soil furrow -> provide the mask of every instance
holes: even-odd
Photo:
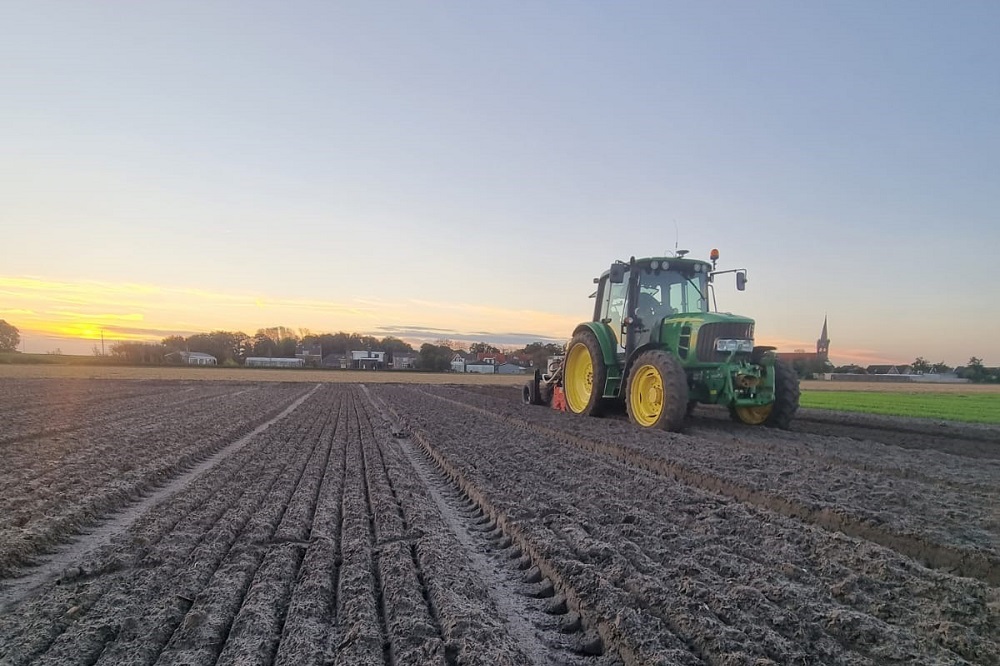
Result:
[[[360,410],[357,399],[351,399],[358,436],[358,451],[364,500],[367,518],[369,542],[368,546],[371,550],[371,569],[375,598],[375,607],[385,663],[391,665],[396,663],[394,646],[389,628],[389,619],[386,605],[384,579],[384,569],[391,569],[393,564],[398,564],[390,559],[390,566],[386,568],[382,561],[384,550],[378,548],[379,532],[375,523],[381,519],[390,520],[394,515],[387,510],[385,499],[380,496],[374,502],[370,475],[368,457],[365,453],[363,427],[360,415]],[[398,534],[398,530],[391,530],[394,524],[400,522],[397,513],[396,520],[382,527]]]
[[[214,664],[219,657],[254,578],[270,548],[269,544],[282,520],[289,502],[304,475],[308,461],[313,457],[327,414],[311,414],[312,422],[301,436],[285,442],[286,453],[293,461],[281,474],[259,510],[253,515],[217,570],[212,573],[211,580],[203,587],[192,589],[188,596],[193,600],[192,606],[157,660],[157,664]]]
[[[336,417],[335,425],[329,436],[329,454],[315,501],[306,550],[295,580],[274,663],[310,666],[322,663],[325,656],[325,644],[330,628],[334,625],[337,602],[337,573],[340,567],[341,515],[343,500],[349,418],[345,393],[339,390],[335,394]]]
[[[996,623],[996,610],[989,611],[989,590],[966,579],[929,573],[879,547],[825,532],[724,500],[718,501],[691,486],[672,485],[665,476],[637,470],[635,466],[575,447],[566,448],[557,437],[511,429],[511,417],[450,415],[407,390],[386,387],[386,392],[397,392],[413,414],[434,416],[420,421],[437,447],[441,446],[475,486],[504,502],[516,522],[529,529],[539,547],[566,543],[551,554],[575,568],[596,558],[606,570],[606,555],[578,549],[552,533],[565,513],[585,529],[604,533],[605,543],[621,543],[609,530],[629,530],[630,540],[656,565],[649,579],[676,591],[664,598],[657,586],[650,589],[646,600],[624,584],[640,573],[631,565],[619,584],[626,597],[625,607],[652,608],[651,599],[684,599],[700,590],[710,592],[712,601],[675,605],[669,615],[686,642],[713,659],[723,659],[734,650],[767,659],[770,648],[749,638],[766,627],[798,644],[797,627],[778,615],[761,615],[750,622],[735,620],[742,629],[729,640],[718,628],[730,625],[742,612],[727,601],[726,582],[736,574],[746,587],[765,586],[771,571],[785,571],[780,604],[816,610],[810,625],[826,627],[804,645],[808,653],[831,645],[828,637],[851,646],[852,655],[841,650],[837,659],[822,659],[826,663],[848,663],[869,652],[879,664],[906,655],[939,653],[947,661],[957,653],[965,655],[995,655],[998,649],[986,627]],[[936,633],[929,615],[972,628],[974,638],[933,637]],[[905,602],[906,596],[924,588],[936,599],[916,614]],[[863,626],[867,635],[883,637],[877,652],[852,632],[856,626]],[[720,545],[732,536],[742,551],[758,553],[766,565]],[[853,575],[874,597],[842,592]],[[969,620],[964,607],[977,608],[985,623]],[[687,592],[675,586],[689,577],[695,586]],[[677,567],[692,553],[700,553],[687,569]],[[532,488],[532,501],[527,503],[518,488]],[[623,527],[607,521],[623,510]],[[720,508],[705,514],[706,501]],[[630,479],[623,489],[611,480]],[[587,478],[587,494],[580,493],[582,479]],[[460,436],[461,432],[475,432],[475,439]],[[489,448],[476,443],[491,441]]]
[[[333,663],[346,666],[356,664],[381,664],[391,666],[388,641],[374,546],[373,519],[367,493],[367,484],[355,406],[356,398],[352,393],[348,399],[351,421],[349,427],[347,469],[345,478],[341,546],[342,565],[338,568],[339,576],[337,626],[330,636],[330,650]]]
[[[57,641],[62,645],[61,654],[67,654],[79,649],[81,631],[93,633],[92,625],[102,626],[123,623],[115,647],[124,645],[125,651],[110,650],[109,663],[114,663],[124,654],[131,654],[130,661],[145,655],[145,663],[151,663],[189,607],[190,599],[186,581],[197,571],[212,571],[217,565],[210,564],[210,553],[228,550],[243,524],[249,520],[261,498],[286,463],[274,460],[276,433],[270,432],[254,440],[246,455],[258,458],[257,470],[266,471],[264,463],[274,465],[270,481],[245,473],[246,466],[236,457],[228,459],[196,481],[190,498],[195,501],[175,507],[165,502],[158,505],[127,532],[108,553],[98,552],[80,562],[63,585],[47,589],[44,597],[34,602],[41,606],[75,610],[70,616],[59,617],[43,634],[17,629],[28,642],[13,646],[11,655],[27,660],[46,651]],[[227,485],[237,492],[225,493]],[[172,537],[165,541],[164,534],[170,532]],[[62,600],[53,604],[51,597]],[[187,569],[193,562],[196,569]]]
[[[18,567],[35,563],[35,558],[97,523],[106,515],[135,502],[141,497],[160,488],[172,478],[195,468],[221,450],[234,438],[250,431],[257,424],[267,422],[286,404],[279,405],[252,417],[252,421],[222,422],[209,428],[194,426],[150,434],[149,439],[162,439],[157,456],[143,457],[137,451],[148,447],[148,438],[134,438],[132,446],[119,450],[111,443],[103,454],[90,455],[89,466],[82,469],[73,486],[72,475],[61,484],[47,488],[44,492],[26,490],[0,499],[0,508],[8,508],[0,520],[0,579],[15,574]],[[190,439],[188,432],[205,430],[205,439]],[[9,506],[22,503],[18,511],[10,511]]]
[[[791,432],[736,426],[712,410],[699,410],[684,434],[650,432],[620,419],[587,419],[522,405],[512,388],[397,385],[380,382],[368,385],[22,380],[0,384],[0,420],[9,414],[19,433],[72,426],[72,432],[3,445],[13,457],[0,476],[0,562],[27,531],[69,538],[66,516],[88,515],[98,530],[67,546],[31,579],[0,581],[0,664],[257,664],[261,665],[618,666],[637,664],[920,664],[1000,666],[1000,587],[988,576],[957,576],[995,566],[1000,553],[1000,459],[955,454],[1000,430],[848,415],[826,423],[809,415]],[[943,552],[981,560],[942,562]],[[895,445],[901,436],[924,441]]]
[[[826,529],[865,539],[894,550],[928,566],[964,576],[977,578],[993,585],[1000,585],[1000,555],[936,542],[925,535],[894,530],[869,517],[863,517],[814,502],[806,503],[793,496],[784,496],[775,492],[761,489],[715,474],[705,472],[662,455],[652,454],[635,447],[620,445],[606,440],[580,436],[558,426],[545,425],[473,405],[428,391],[422,392],[445,402],[554,439],[589,452],[604,455],[632,466],[712,492],[753,504],[767,510]],[[986,519],[996,521],[998,516],[987,508]]]
[[[524,622],[529,610],[523,604],[525,598],[514,595],[511,582],[495,573],[492,563],[485,557],[458,509],[449,505],[443,498],[446,486],[430,469],[408,440],[399,440],[383,429],[380,434],[381,450],[388,460],[387,471],[405,507],[410,531],[421,535],[412,543],[418,562],[417,570],[422,572],[428,607],[436,617],[444,640],[444,657],[447,664],[480,665],[504,665],[541,664],[548,649],[535,637],[530,623]],[[365,390],[365,394],[377,404],[379,410],[391,414],[397,436],[402,434],[398,426],[399,415],[377,395]]]
[[[372,524],[377,554],[377,579],[381,585],[379,596],[385,612],[385,624],[390,647],[390,658],[393,664],[445,664],[441,629],[435,618],[422,584],[418,561],[415,556],[414,542],[421,535],[411,530],[393,483],[388,474],[384,458],[367,411],[370,400],[358,400],[357,407],[369,502],[374,519]]]

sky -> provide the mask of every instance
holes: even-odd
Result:
[[[0,2],[0,318],[19,327],[27,352],[89,353],[100,340],[159,340],[167,335],[276,326],[397,336],[417,343],[441,338],[519,346],[532,340],[563,341],[593,312],[593,280],[615,259],[721,250],[720,268],[747,268],[747,292],[720,277],[718,309],[755,317],[757,343],[811,351],[827,316],[834,364],[902,363],[919,356],[960,366],[973,355],[1000,366],[1000,39],[1000,4],[991,1],[685,2],[658,1],[190,2]]]

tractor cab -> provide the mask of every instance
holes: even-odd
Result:
[[[598,286],[593,321],[607,324],[614,333],[621,356],[648,343],[666,319],[709,313],[709,289],[712,264],[703,261],[686,259],[682,256],[669,258],[656,257],[617,262],[599,278],[594,279]]]

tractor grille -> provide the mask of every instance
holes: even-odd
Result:
[[[716,339],[753,339],[753,323],[738,322],[734,323],[723,323],[707,323],[698,329],[696,353],[699,362],[724,362],[729,356],[730,352],[718,352],[715,348]],[[750,353],[738,353],[735,358],[749,357]]]

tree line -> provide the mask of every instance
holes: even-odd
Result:
[[[502,347],[480,342],[468,346],[448,340],[426,343],[417,351],[408,343],[391,335],[381,338],[355,333],[314,333],[305,328],[296,330],[281,326],[259,329],[252,337],[242,332],[216,331],[188,336],[170,336],[157,343],[120,341],[112,344],[107,355],[110,360],[127,364],[158,365],[181,362],[180,355],[174,352],[201,352],[215,357],[220,365],[236,366],[243,364],[247,357],[293,358],[305,347],[319,347],[323,359],[331,354],[342,355],[361,350],[386,352],[388,360],[401,353],[416,354],[416,369],[427,371],[442,372],[450,370],[452,361],[457,352],[519,354],[536,367],[545,367],[549,356],[563,353],[562,345],[540,342],[531,343],[522,348]],[[94,347],[94,355],[101,355],[100,348]]]
[[[958,378],[967,379],[975,383],[1000,383],[1000,368],[991,368],[984,366],[982,358],[972,356],[964,366],[952,367],[943,362],[932,363],[923,357],[917,357],[909,366],[911,374],[945,374],[954,372]],[[854,364],[833,367],[828,361],[816,360],[796,361],[792,363],[801,376],[825,373],[840,373],[869,375],[867,368]]]
[[[322,357],[332,354],[345,354],[354,350],[381,351],[389,354],[414,351],[412,346],[399,338],[387,336],[380,339],[373,336],[342,332],[334,333],[313,333],[307,329],[293,329],[282,326],[258,329],[252,336],[242,332],[220,331],[194,334],[190,336],[168,336],[159,343],[120,341],[112,344],[108,353],[111,358],[125,363],[142,364],[165,364],[181,361],[178,352],[196,352],[208,354],[216,358],[220,365],[242,365],[247,357],[293,358],[305,347],[318,348]],[[101,350],[95,346],[94,355],[101,355]]]
[[[383,351],[391,358],[394,353],[415,353],[411,344],[391,335],[381,338],[355,333],[314,333],[308,329],[278,326],[258,329],[252,337],[242,332],[216,331],[185,336],[168,336],[158,343],[120,341],[112,343],[106,356],[113,362],[143,365],[160,365],[181,360],[173,352],[201,352],[214,356],[220,365],[242,365],[245,359],[252,356],[293,358],[302,346],[318,346],[324,358],[331,354],[345,354],[357,350]],[[479,342],[466,345],[445,339],[422,345],[416,355],[416,368],[427,371],[448,371],[456,352],[516,354],[529,360],[532,367],[545,368],[548,357],[564,353],[563,346],[555,343],[533,342],[521,348],[495,346],[489,343]],[[932,363],[923,357],[917,357],[909,366],[915,374],[942,374],[954,371],[958,377],[977,383],[1000,383],[1000,368],[985,367],[981,358],[972,356],[966,365],[954,368],[942,362]],[[868,374],[866,368],[854,364],[838,366],[822,359],[794,360],[792,365],[801,377],[833,372],[859,374]],[[0,352],[16,352],[21,340],[18,328],[0,318]],[[96,356],[105,356],[100,347],[95,346],[93,352]]]

